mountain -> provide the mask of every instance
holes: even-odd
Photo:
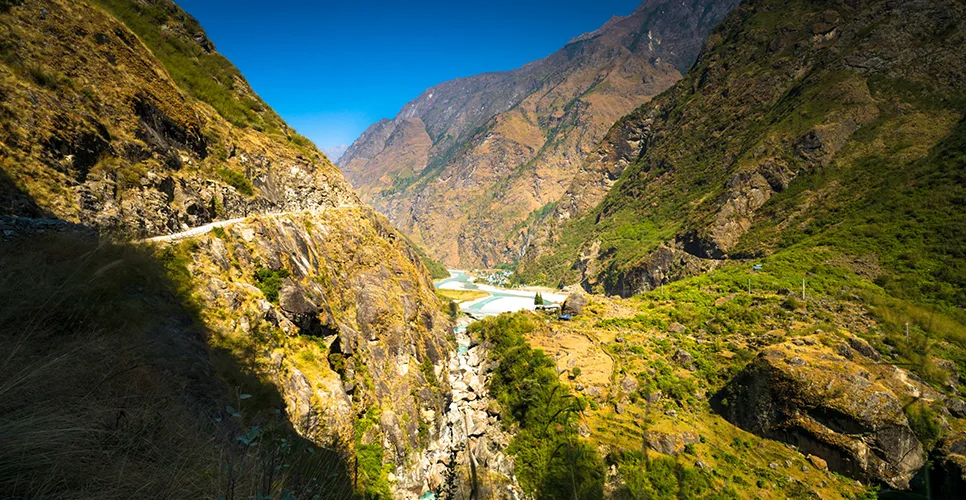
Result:
[[[697,499],[930,497],[959,498],[966,485],[966,187],[965,6],[961,0],[745,0],[708,34],[692,69],[664,92],[607,126],[555,200],[520,225],[526,244],[513,279],[571,286],[560,310],[521,311],[475,321],[442,306],[421,252],[381,214],[362,203],[334,166],[259,99],[192,18],[169,0],[0,0],[0,437],[0,489],[10,498],[693,498]],[[465,109],[451,123],[480,118]]]
[[[449,266],[491,266],[516,260],[523,245],[520,229],[562,195],[571,182],[581,162],[617,119],[667,89],[684,74],[695,60],[705,35],[736,5],[737,0],[693,0],[685,2],[647,0],[629,16],[613,18],[596,31],[578,36],[557,52],[515,70],[457,79],[432,87],[406,105],[393,120],[382,120],[370,126],[339,160],[339,166],[364,199],[390,218],[394,225]]]
[[[518,281],[579,288],[593,295],[581,314],[562,321],[541,317],[518,333],[568,371],[575,393],[592,401],[580,416],[582,434],[591,446],[608,453],[597,469],[621,477],[614,489],[617,498],[645,498],[665,494],[691,498],[858,498],[871,493],[847,490],[860,484],[878,485],[881,496],[903,496],[896,489],[931,498],[958,498],[966,478],[964,380],[966,362],[966,98],[966,4],[957,0],[900,1],[746,0],[710,33],[698,61],[681,81],[617,122],[582,164],[566,192],[531,225],[530,242],[515,272]],[[852,477],[849,486],[826,478]]]
[[[748,2],[710,34],[704,51],[689,76],[660,96],[619,121],[582,166],[574,182],[546,216],[543,230],[536,232],[520,268],[525,278],[555,283],[581,282],[586,289],[627,296],[738,259],[756,258],[796,247],[828,246],[853,256],[873,256],[890,293],[945,304],[962,304],[964,277],[959,249],[964,221],[960,207],[962,166],[957,152],[962,145],[964,100],[962,4],[955,2],[795,2],[782,9],[770,2]]]
[[[311,497],[313,489],[333,498],[389,494],[388,467],[397,467],[396,489],[423,491],[427,480],[442,481],[442,466],[428,472],[416,468],[431,443],[441,456],[458,444],[450,427],[465,406],[448,407],[451,323],[417,251],[382,216],[363,204],[329,160],[289,126],[254,93],[237,69],[217,51],[198,23],[170,0],[53,0],[42,2],[0,1],[0,224],[3,356],[0,385],[7,400],[0,408],[0,434],[18,437],[0,450],[0,473],[5,493],[17,497],[82,498],[133,498],[149,494],[176,498]]]

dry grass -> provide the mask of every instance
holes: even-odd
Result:
[[[436,292],[437,296],[441,298],[444,302],[446,301],[453,300],[459,302],[466,302],[476,300],[490,295],[486,292],[477,290],[459,290],[437,289]]]
[[[332,453],[314,448],[294,434],[283,412],[273,419],[234,418],[225,411],[230,392],[217,380],[204,343],[204,332],[171,292],[163,267],[145,252],[122,246],[102,245],[67,235],[28,243],[5,243],[0,246],[0,387],[0,490],[6,498],[280,498],[293,493],[299,498],[349,498],[351,490],[345,464]],[[251,437],[258,446],[246,444],[240,437]]]

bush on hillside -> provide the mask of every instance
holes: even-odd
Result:
[[[576,417],[584,408],[581,400],[573,397],[568,387],[560,383],[554,361],[541,350],[534,350],[526,343],[524,335],[533,331],[534,326],[528,313],[517,313],[488,318],[470,325],[469,332],[475,337],[480,337],[491,346],[492,356],[500,362],[490,382],[490,393],[504,410],[507,425],[518,425],[518,430],[507,451],[517,456],[517,475],[523,488],[538,498],[563,498],[594,499],[603,497],[603,466],[594,449],[579,438],[576,432]]]

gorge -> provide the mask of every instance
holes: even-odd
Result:
[[[287,123],[217,48],[199,22],[171,0],[0,0],[0,491],[9,498],[414,499],[780,499],[959,498],[966,487],[966,8],[962,0],[648,0],[523,67],[439,82],[363,132],[336,163]],[[343,19],[346,47],[372,35],[370,19]],[[402,29],[393,35],[402,48],[419,37]],[[563,3],[554,13],[579,17],[580,6]],[[258,69],[288,59],[244,58]],[[248,50],[271,38],[244,32]],[[219,33],[244,25],[228,15]],[[278,12],[265,10],[263,23],[278,22]],[[426,60],[405,60],[418,73]]]

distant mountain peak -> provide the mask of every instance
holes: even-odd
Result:
[[[688,3],[666,0],[648,0],[627,16],[614,16],[598,29],[578,36],[553,54],[510,71],[485,73],[443,82],[428,89],[403,107],[394,120],[374,123],[348,149],[338,165],[365,199],[391,218],[398,227],[449,265],[487,265],[515,260],[518,250],[514,232],[533,214],[562,194],[584,157],[617,119],[643,104],[677,81],[696,59],[706,33],[735,6],[739,0],[698,0]]]

